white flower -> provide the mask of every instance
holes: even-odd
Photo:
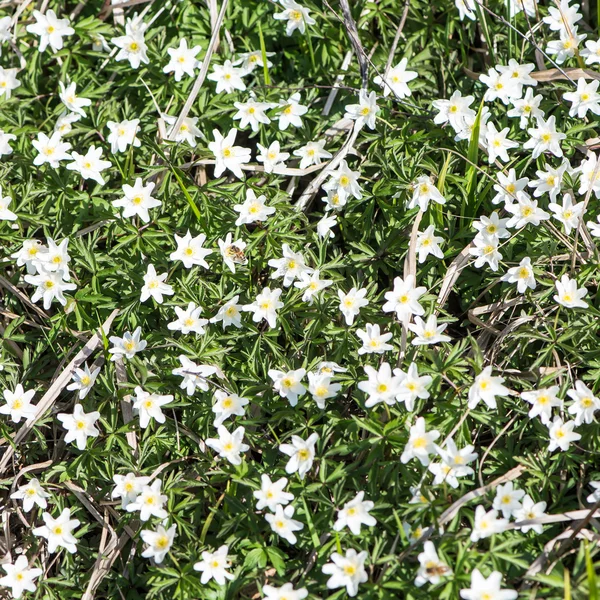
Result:
[[[210,319],[210,323],[222,322],[223,328],[224,329],[230,325],[233,325],[237,328],[241,328],[241,317],[242,305],[238,304],[239,296],[236,295],[219,309],[216,315]]]
[[[33,16],[36,22],[27,26],[25,30],[40,37],[38,48],[39,52],[44,52],[49,45],[54,52],[63,49],[63,36],[72,36],[75,32],[71,26],[68,18],[59,19],[54,11],[50,9],[43,14],[38,10],[33,10]]]
[[[6,133],[0,128],[0,157],[12,154],[13,151],[10,145],[10,142],[16,140],[17,136],[13,134]]]
[[[271,527],[272,530],[289,543],[293,545],[297,542],[297,538],[294,532],[302,530],[304,528],[304,524],[292,518],[295,511],[294,507],[290,505],[283,508],[280,504],[275,507],[275,514],[265,513],[265,518]]]
[[[36,302],[42,298],[45,311],[49,309],[53,300],[56,299],[61,305],[65,306],[67,302],[63,292],[73,290],[77,287],[75,284],[63,281],[61,272],[52,272],[38,265],[39,275],[25,275],[24,281],[37,287],[31,301]]]
[[[257,66],[264,67],[263,56],[261,50],[252,51],[244,53],[240,53],[238,58],[232,63],[235,66],[241,65],[241,69],[244,71],[244,75],[250,74]],[[270,57],[275,55],[275,52],[265,52],[265,57]],[[271,68],[273,65],[272,61],[267,60],[267,68]]]
[[[35,579],[43,574],[43,569],[37,568],[30,568],[28,559],[25,555],[21,555],[13,562],[5,562],[1,565],[6,574],[0,580],[0,586],[5,587],[10,587],[12,598],[18,599],[22,597],[24,591],[35,592],[36,588]]]
[[[565,139],[566,135],[556,131],[555,120],[555,116],[551,115],[546,122],[542,117],[537,118],[537,127],[527,129],[531,139],[523,145],[523,149],[532,149],[532,158],[535,159],[544,152],[549,152],[558,157],[563,157],[563,152],[560,146],[561,140]]]
[[[162,202],[152,197],[152,192],[156,184],[151,182],[144,186],[141,178],[136,178],[135,183],[133,187],[127,184],[122,186],[124,197],[120,199],[112,201],[113,206],[119,208],[123,208],[123,217],[126,218],[137,215],[145,223],[149,222],[150,218],[149,213],[149,209],[161,206]]]
[[[568,408],[568,413],[575,415],[575,425],[581,425],[582,423],[591,424],[594,420],[594,413],[600,409],[600,400],[594,394],[591,389],[586,386],[582,381],[578,380],[575,383],[575,388],[567,391],[567,395],[574,401]]]
[[[361,339],[363,346],[358,351],[359,355],[371,353],[382,354],[389,350],[393,349],[392,345],[385,343],[392,339],[393,335],[392,333],[381,334],[379,325],[367,323],[364,330],[360,329],[356,330],[356,335]]]
[[[239,102],[234,102],[234,106],[239,110],[233,117],[234,120],[240,120],[240,128],[244,129],[247,125],[251,126],[252,131],[257,132],[260,124],[268,124],[271,122],[269,117],[265,113],[265,111],[274,107],[274,104],[265,102],[259,102],[252,96],[248,101],[243,103]]]
[[[536,503],[533,500],[529,495],[525,495],[521,507],[513,513],[516,522],[527,521],[539,518],[545,516],[545,512],[547,505],[547,503],[543,501]],[[524,534],[531,530],[538,534],[543,533],[543,524],[539,523],[538,524],[528,525],[524,525],[519,528]]]
[[[431,200],[439,204],[445,204],[446,200],[437,188],[432,182],[431,178],[427,175],[423,175],[418,177],[416,181],[412,184],[413,190],[413,194],[411,199],[408,204],[408,208],[411,209],[418,206],[422,212],[426,211]]]
[[[421,265],[430,254],[438,258],[442,259],[444,255],[439,246],[439,243],[443,241],[443,238],[435,235],[435,225],[429,225],[426,230],[417,234],[416,247],[418,254],[418,260]]]
[[[365,551],[358,553],[353,549],[346,550],[345,556],[335,552],[329,557],[332,562],[325,564],[322,568],[322,572],[330,576],[327,582],[327,589],[336,589],[341,587],[345,587],[349,597],[357,596],[359,584],[367,581],[368,577],[364,565],[369,553]]]
[[[17,88],[21,85],[20,81],[18,80],[16,76],[18,72],[17,68],[12,68],[6,69],[0,66],[0,97],[4,96],[8,99],[11,99],[12,91]]]
[[[208,377],[215,375],[222,378],[222,373],[217,367],[209,365],[198,365],[183,355],[179,355],[179,359],[182,366],[179,368],[173,369],[172,374],[183,377],[183,379],[180,385],[180,389],[185,389],[187,394],[191,396],[195,393],[197,386],[203,391],[208,391],[209,387],[209,382]]]
[[[509,117],[520,118],[519,125],[521,129],[525,129],[532,118],[539,119],[544,117],[544,113],[540,108],[540,104],[543,98],[541,94],[535,95],[532,89],[528,88],[523,99],[511,99],[514,107],[505,114]]]
[[[174,235],[175,241],[177,245],[177,249],[169,255],[170,260],[181,260],[185,268],[189,269],[195,266],[201,266],[207,269],[211,268],[205,259],[208,255],[212,254],[213,250],[204,248],[203,245],[206,240],[206,234],[200,234],[194,238],[188,230],[185,236],[181,237],[176,234]]]
[[[72,124],[80,120],[81,116],[76,113],[68,113],[67,111],[63,111],[57,120],[54,127],[53,132],[58,132],[62,136],[66,135],[72,131]]]
[[[233,66],[232,62],[227,59],[223,65],[214,65],[212,73],[206,77],[208,79],[216,82],[216,93],[218,94],[224,92],[229,94],[235,90],[243,91],[247,88],[242,79],[244,72],[243,70]]]
[[[336,171],[329,173],[330,177],[329,181],[321,187],[327,192],[334,191],[338,194],[340,198],[344,198],[353,197],[357,199],[362,199],[362,189],[358,181],[360,175],[360,171],[352,171],[347,164],[346,160],[342,160],[339,165]]]
[[[289,153],[280,151],[280,144],[278,141],[274,141],[267,147],[257,143],[257,147],[260,152],[257,156],[257,161],[264,164],[265,173],[271,173],[277,170],[278,166],[285,168],[285,161],[289,158],[290,154]]]
[[[73,414],[61,413],[57,414],[57,419],[63,424],[63,428],[67,431],[65,438],[65,443],[75,442],[79,450],[85,450],[88,437],[98,437],[100,432],[95,425],[100,416],[100,412],[94,411],[87,413],[84,412],[81,404],[76,404],[74,408]]]
[[[77,551],[77,540],[71,532],[80,525],[79,519],[71,519],[71,510],[66,507],[56,519],[45,511],[42,515],[45,525],[33,529],[32,533],[36,536],[42,537],[46,539],[48,543],[48,552],[51,554],[55,553],[59,547],[65,548],[71,555]]]
[[[491,409],[497,409],[496,396],[506,396],[510,394],[510,390],[503,385],[505,378],[498,376],[492,376],[492,366],[486,366],[483,370],[475,379],[469,390],[468,397],[468,408],[473,409],[482,401]]]
[[[392,291],[386,292],[384,296],[387,301],[382,308],[383,312],[396,312],[398,320],[402,322],[410,320],[413,315],[423,315],[425,311],[418,300],[428,290],[424,287],[415,287],[415,276],[411,274],[404,280],[398,276],[394,280],[394,287]]]
[[[585,63],[588,65],[592,65],[600,62],[600,40],[589,40],[585,42],[585,48],[580,51],[580,55],[585,58]]]
[[[425,323],[419,316],[416,316],[414,324],[408,324],[408,328],[417,336],[412,341],[412,345],[429,345],[447,342],[452,339],[448,336],[443,334],[443,332],[447,327],[447,323],[438,325],[436,315],[431,314]]]
[[[434,124],[443,124],[448,122],[453,129],[458,132],[465,128],[467,118],[476,119],[476,113],[473,109],[469,108],[474,100],[473,96],[463,97],[457,89],[448,100],[443,99],[437,100],[432,103],[434,108],[440,112],[434,118]]]
[[[588,110],[597,115],[600,114],[600,95],[597,90],[600,82],[596,80],[587,83],[584,77],[578,78],[577,90],[573,92],[568,92],[563,94],[563,99],[571,103],[569,114],[572,118],[576,116],[582,120],[586,115]]]
[[[542,221],[550,218],[550,214],[538,207],[538,202],[532,199],[523,192],[517,192],[517,202],[505,206],[506,211],[513,215],[505,225],[509,228],[521,228],[531,224],[537,227]]]
[[[553,298],[559,304],[568,308],[587,308],[588,304],[582,300],[587,294],[588,290],[584,287],[578,288],[576,279],[571,279],[568,275],[563,274],[560,280],[555,282],[557,293]]]
[[[303,600],[308,596],[308,592],[306,588],[300,588],[295,590],[292,583],[285,583],[282,587],[276,588],[270,585],[265,585],[261,588],[264,595],[265,593],[264,600]]]
[[[142,557],[147,558],[153,558],[156,563],[161,564],[172,545],[176,534],[177,525],[173,524],[168,530],[160,523],[155,530],[141,530],[140,535],[144,543],[149,545],[142,553]]]
[[[65,280],[70,280],[70,274],[68,265],[70,261],[70,257],[68,253],[68,247],[69,239],[65,238],[58,244],[51,238],[47,238],[48,243],[48,247],[45,252],[37,254],[37,259],[35,263],[36,268],[40,273],[45,270],[52,272],[57,272]]]
[[[337,515],[337,519],[333,527],[335,531],[340,531],[347,526],[354,535],[360,535],[362,525],[369,527],[374,527],[377,523],[376,519],[368,513],[373,509],[374,505],[373,501],[364,501],[364,491],[359,491],[351,501],[345,503],[343,508],[338,511]]]
[[[417,398],[422,399],[428,399],[430,395],[426,388],[432,383],[432,377],[427,375],[423,376],[419,376],[418,369],[416,363],[412,362],[409,367],[406,373],[399,369],[394,369],[394,373],[398,378],[399,383],[395,399],[399,402],[405,402],[406,409],[410,411],[414,410],[414,405]]]
[[[564,226],[565,234],[569,235],[573,229],[577,229],[584,213],[584,202],[573,204],[571,195],[567,193],[563,197],[562,205],[553,202],[548,205],[549,209],[554,213],[554,217]]]
[[[498,510],[491,510],[486,512],[484,507],[480,505],[476,507],[474,523],[470,538],[471,542],[476,542],[480,540],[505,531],[508,525],[508,520],[504,518],[497,518]]]
[[[319,292],[333,284],[333,280],[320,279],[320,272],[318,269],[311,272],[303,271],[298,276],[299,281],[294,282],[294,287],[304,290],[302,301],[312,305],[314,299]]]
[[[356,127],[360,129],[366,124],[371,130],[374,130],[376,126],[376,115],[380,110],[376,102],[376,96],[375,92],[370,92],[369,94],[364,90],[360,90],[359,95],[359,103],[348,105],[345,108],[346,112],[344,117],[356,121]]]
[[[196,138],[200,137],[204,138],[203,133],[197,128],[198,117],[185,117],[182,121],[176,134],[174,136],[174,130],[178,117],[162,114],[162,119],[170,126],[167,130],[167,138],[172,139],[177,143],[186,142],[193,147],[196,145]]]
[[[121,508],[126,509],[129,504],[134,502],[143,489],[150,481],[150,477],[144,476],[136,476],[133,472],[129,472],[126,476],[115,474],[113,478],[115,485],[111,493],[111,498],[121,498]]]
[[[580,186],[578,192],[579,195],[585,195],[591,188],[597,198],[600,198],[600,169],[596,169],[597,163],[597,155],[591,152],[590,151],[587,158],[582,161],[580,165],[575,171],[581,173],[580,182]]]
[[[286,505],[294,499],[294,495],[283,490],[289,481],[284,477],[273,483],[268,475],[262,473],[261,478],[261,486],[260,490],[254,491],[253,495],[257,500],[256,510],[260,510],[267,508],[274,513],[278,505]]]
[[[271,278],[276,278],[283,277],[283,283],[284,287],[290,287],[294,280],[304,273],[311,273],[312,269],[305,264],[304,258],[301,253],[296,253],[292,251],[288,245],[284,243],[282,247],[283,258],[277,259],[270,259],[267,264],[276,270],[271,274]]]
[[[487,75],[482,73],[479,78],[488,88],[485,93],[484,97],[484,101],[488,102],[492,102],[497,99],[501,100],[505,105],[509,104],[511,98],[519,98],[521,94],[522,88],[518,86],[516,81],[512,78],[510,73],[501,73],[499,69],[494,68],[490,68]]]
[[[542,423],[547,426],[552,416],[552,408],[562,406],[562,401],[556,396],[559,390],[559,386],[551,386],[553,387],[523,392],[521,394],[521,398],[533,405],[528,414],[531,419],[539,415]]]
[[[140,511],[139,518],[143,521],[148,521],[151,516],[161,519],[166,519],[169,513],[163,508],[168,499],[167,495],[161,494],[162,481],[157,479],[151,485],[145,484],[138,495],[133,502],[127,504],[126,509],[129,512]]]
[[[144,276],[144,284],[141,289],[140,302],[146,302],[151,296],[158,304],[162,304],[164,300],[162,296],[170,296],[174,294],[173,288],[169,284],[163,283],[168,276],[168,273],[157,275],[154,265],[150,263],[147,268],[147,272]]]
[[[244,407],[249,403],[248,399],[241,397],[234,393],[229,393],[218,389],[214,394],[215,402],[212,407],[212,410],[216,416],[214,423],[214,427],[219,427],[224,421],[233,415],[242,416],[246,413]]]
[[[508,482],[507,484],[497,486],[496,495],[493,502],[493,508],[497,511],[501,511],[504,518],[509,520],[516,512],[522,508],[520,500],[524,497],[525,493],[523,490],[515,489],[514,488],[513,482]]]
[[[286,473],[291,474],[297,472],[302,481],[312,466],[315,455],[315,445],[319,437],[317,433],[312,433],[305,442],[300,436],[292,435],[291,440],[292,444],[281,444],[279,447],[280,452],[290,457],[285,467]]]
[[[143,430],[147,427],[152,419],[156,420],[159,423],[164,423],[166,419],[161,409],[162,406],[169,403],[174,399],[172,395],[160,395],[144,391],[141,387],[137,386],[135,389],[136,398],[132,406],[135,411],[139,412],[140,426]]]
[[[586,501],[591,504],[594,504],[600,500],[600,481],[590,481],[589,485],[594,489],[594,492],[587,497]]]
[[[47,502],[46,498],[50,498],[50,494],[46,492],[36,478],[32,478],[27,484],[20,486],[17,491],[11,494],[10,499],[22,500],[23,504],[23,509],[26,513],[31,511],[31,510],[35,504],[44,510],[47,506]]]
[[[323,197],[322,200],[326,204],[325,211],[334,210],[338,212],[342,210],[346,205],[348,199],[346,193],[342,190],[333,185],[331,189],[327,190],[327,196]]]
[[[510,268],[501,278],[502,281],[506,281],[509,283],[516,283],[518,292],[524,294],[527,289],[536,289],[536,283],[534,273],[531,264],[531,259],[528,257],[524,257],[517,267]]]
[[[111,362],[122,358],[132,359],[137,352],[141,352],[146,348],[147,344],[146,340],[141,340],[141,327],[138,326],[133,333],[127,332],[124,335],[122,339],[117,336],[112,336],[108,339],[114,346],[108,350],[111,355],[112,353]]]
[[[488,579],[484,578],[478,569],[474,569],[471,575],[471,588],[460,590],[460,597],[465,600],[515,600],[518,596],[518,592],[514,590],[501,589],[502,578],[502,574],[497,571],[492,572]]]
[[[567,30],[566,28],[560,31],[560,40],[551,40],[546,47],[546,52],[551,55],[556,55],[555,62],[559,65],[575,55],[578,50],[579,44],[588,36],[585,34],[578,35],[578,26],[572,26]]]
[[[12,258],[17,260],[17,267],[26,266],[27,272],[29,274],[36,274],[40,263],[45,261],[41,260],[48,250],[39,240],[33,239],[30,240],[24,240],[23,244],[20,250],[10,256]]]
[[[347,325],[352,325],[356,316],[359,314],[361,308],[368,305],[370,301],[365,297],[368,289],[364,288],[358,289],[353,287],[349,292],[345,293],[341,290],[338,290],[338,296],[340,301],[339,308],[344,316]]]
[[[521,98],[523,89],[523,86],[537,86],[537,80],[531,77],[530,73],[535,70],[535,66],[533,63],[519,64],[515,59],[511,58],[506,66],[498,65],[495,67],[498,72],[512,83],[508,84],[513,88],[514,94],[511,100]]]
[[[316,373],[308,373],[309,386],[308,390],[316,404],[321,409],[325,409],[325,400],[336,397],[341,389],[341,384],[331,383],[331,376],[326,374]]]
[[[249,224],[261,221],[266,221],[268,217],[276,212],[275,208],[266,206],[266,196],[261,194],[258,198],[252,189],[248,188],[246,192],[246,198],[244,203],[234,205],[234,210],[241,214],[235,222],[236,228],[244,224]],[[288,245],[284,244],[284,250]]]
[[[73,372],[72,377],[73,383],[67,386],[67,390],[71,391],[76,390],[78,391],[78,398],[80,400],[86,397],[93,386],[101,368],[98,367],[91,371],[86,363],[83,363],[83,369],[77,367]]]
[[[111,151],[113,154],[126,152],[127,148],[131,145],[135,147],[141,147],[141,142],[137,137],[137,133],[139,129],[140,119],[135,119],[131,120],[124,120],[120,122],[108,121],[107,126],[110,132],[106,140],[111,144]]]
[[[3,390],[3,394],[6,404],[0,406],[0,414],[10,415],[12,423],[18,423],[23,419],[28,420],[35,416],[38,408],[30,403],[35,395],[35,390],[31,390],[25,391],[22,384],[18,384],[13,392],[8,389]]]
[[[82,155],[74,151],[70,154],[73,162],[66,165],[67,170],[73,170],[79,173],[83,179],[91,179],[95,181],[100,185],[104,185],[105,181],[102,175],[102,171],[112,166],[110,161],[102,160],[102,148],[96,148],[93,144],[88,150],[86,154]]]
[[[214,579],[217,584],[222,586],[226,583],[225,579],[232,580],[236,577],[227,571],[231,566],[227,557],[228,549],[228,545],[222,545],[218,550],[212,553],[207,551],[203,551],[201,556],[202,560],[193,565],[194,570],[202,572],[201,581],[203,585]]]
[[[396,401],[395,397],[399,390],[399,384],[402,377],[392,375],[392,370],[388,362],[383,362],[377,370],[367,364],[363,368],[368,378],[368,381],[360,381],[357,387],[367,395],[365,406],[369,408],[381,402],[384,402],[389,405],[393,405]]]
[[[491,269],[494,271],[498,270],[498,264],[502,257],[502,256],[498,249],[499,243],[499,239],[497,235],[492,236],[480,233],[473,240],[473,247],[469,249],[469,254],[476,257],[474,264],[475,268],[480,268],[487,263]]]
[[[560,166],[556,168],[546,165],[545,170],[537,170],[536,175],[538,179],[531,181],[528,186],[534,188],[533,197],[539,197],[548,191],[551,201],[555,202],[558,194],[560,191],[563,178],[565,172],[570,166],[568,160],[564,159]]]
[[[279,300],[282,292],[279,288],[272,290],[266,286],[257,296],[254,302],[243,306],[244,311],[253,313],[252,318],[253,322],[257,323],[264,319],[266,320],[270,328],[275,328],[278,314],[277,311],[283,307],[284,303]]]
[[[204,326],[208,323],[207,319],[200,318],[200,314],[202,313],[202,307],[198,306],[193,302],[190,302],[185,310],[179,307],[174,307],[178,319],[167,324],[168,329],[174,331],[180,331],[184,334],[195,333],[200,335],[205,333],[205,329]]]
[[[163,73],[169,73],[173,72],[175,81],[179,82],[185,74],[192,78],[195,73],[195,69],[200,68],[202,63],[196,59],[196,55],[200,52],[201,47],[197,45],[191,48],[188,48],[186,39],[181,39],[179,47],[167,49],[170,59],[169,63],[163,68]]]
[[[60,91],[59,96],[61,101],[70,112],[78,114],[82,117],[87,116],[83,108],[91,105],[91,100],[79,97],[76,94],[77,83],[71,82],[67,88],[61,80],[59,84]]]
[[[302,127],[302,121],[301,117],[308,112],[308,107],[300,104],[300,93],[296,92],[290,96],[287,100],[280,100],[278,104],[281,110],[280,109],[278,124],[280,131],[283,131],[287,129],[289,125],[297,128]]]
[[[309,142],[297,150],[295,150],[293,154],[301,159],[299,166],[300,169],[305,169],[313,165],[319,165],[322,163],[322,159],[328,159],[332,157],[332,154],[324,149],[326,141],[325,139],[314,142]]]
[[[238,131],[232,128],[225,138],[217,129],[213,130],[214,141],[208,144],[209,150],[214,154],[216,161],[215,170],[214,174],[216,178],[220,177],[227,168],[238,178],[243,178],[241,166],[246,164],[250,161],[251,155],[250,149],[234,145]]]
[[[373,81],[376,85],[380,85],[383,89],[384,98],[393,92],[397,98],[401,99],[411,96],[411,91],[407,84],[418,77],[418,73],[414,71],[406,70],[408,59],[404,57],[396,66],[391,67],[388,73],[384,78],[380,75],[376,76]]]
[[[508,150],[518,147],[519,143],[508,139],[507,136],[511,128],[507,127],[498,132],[493,123],[489,123],[487,127],[486,140],[486,147],[488,154],[488,162],[491,164],[497,159],[503,162],[508,162],[509,160]]]
[[[60,165],[60,161],[71,159],[71,155],[67,151],[71,148],[71,144],[62,141],[60,132],[55,132],[49,137],[40,131],[37,140],[32,141],[32,145],[39,152],[32,163],[36,166],[40,166],[47,163],[56,170]]]
[[[571,442],[575,442],[581,439],[581,435],[573,431],[576,425],[574,421],[563,422],[562,418],[556,416],[552,422],[547,423],[549,431],[550,442],[547,451],[552,452],[558,449],[565,451],[569,449]]]
[[[442,463],[431,463],[428,467],[429,471],[435,475],[433,485],[439,485],[445,482],[453,488],[458,488],[458,478],[473,475],[475,471],[467,465],[477,458],[477,453],[473,453],[474,447],[469,444],[459,451],[456,445],[452,438],[447,440],[445,449],[435,446],[437,452],[442,460]]]
[[[436,430],[432,430],[426,433],[425,425],[425,421],[423,417],[419,417],[410,429],[409,439],[405,447],[401,456],[401,461],[404,465],[414,458],[417,458],[423,466],[428,466],[430,462],[429,454],[436,454],[436,447],[434,443],[440,436],[440,432]]]
[[[452,570],[442,561],[438,557],[434,544],[430,541],[425,541],[423,547],[423,551],[417,556],[420,564],[418,572],[414,582],[417,587],[421,587],[428,582],[435,586],[440,582],[442,577],[449,576],[452,574]]]
[[[132,29],[132,21],[128,19],[125,35],[117,37],[111,39],[111,43],[120,49],[115,58],[116,61],[128,60],[132,69],[138,69],[141,63],[148,64],[149,60],[147,54],[147,46],[144,37],[144,32],[146,28],[145,24],[141,26],[135,24]]]
[[[286,35],[290,37],[297,28],[301,34],[304,34],[306,30],[306,25],[313,25],[317,22],[313,18],[309,16],[310,11],[311,10],[299,4],[294,0],[281,0],[281,4],[284,10],[280,13],[273,14],[274,19],[287,21],[286,26]]]
[[[206,445],[218,452],[219,456],[226,458],[232,465],[239,465],[243,462],[240,454],[247,451],[250,447],[243,443],[243,439],[245,431],[244,427],[239,427],[231,434],[222,424],[216,429],[220,438],[210,438],[205,441]]]
[[[296,406],[298,401],[298,397],[303,395],[306,391],[305,387],[301,382],[306,374],[306,369],[291,370],[286,372],[274,369],[269,369],[268,374],[273,381],[273,387],[279,394],[282,398],[286,398],[292,407]]]
[[[317,232],[320,238],[324,238],[329,237],[330,239],[334,238],[335,234],[331,229],[337,225],[337,215],[329,216],[326,215],[321,218],[317,224]]]
[[[552,31],[557,31],[561,32],[571,28],[582,18],[582,14],[578,13],[579,5],[577,4],[570,6],[570,0],[560,0],[560,4],[557,3],[557,7],[549,5],[548,10],[548,15],[543,17],[542,21],[549,26]]]

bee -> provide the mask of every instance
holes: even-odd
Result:
[[[232,245],[228,246],[226,250],[227,255],[234,263],[239,264],[247,264],[247,259],[245,255],[243,250],[236,246],[232,244]]]
[[[450,570],[446,565],[442,563],[437,563],[431,562],[426,565],[425,571],[427,575],[431,577],[436,576],[440,577],[446,574]]]

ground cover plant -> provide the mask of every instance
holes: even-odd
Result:
[[[600,505],[598,239],[600,235],[600,142],[596,128],[600,107],[600,5],[584,0],[317,1],[211,0],[98,2],[4,0],[0,2],[0,231],[2,246],[0,457],[0,597],[168,599],[438,598],[451,600],[596,599]]]

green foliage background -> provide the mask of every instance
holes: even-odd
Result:
[[[382,117],[375,133],[364,129],[348,162],[362,172],[363,199],[348,202],[333,240],[320,241],[314,228],[324,209],[318,195],[305,215],[294,208],[295,198],[311,179],[302,177],[288,194],[288,178],[248,174],[244,181],[211,178],[204,184],[192,160],[212,157],[207,148],[214,127],[226,133],[233,125],[234,101],[244,101],[249,93],[215,95],[213,84],[206,81],[191,112],[206,138],[194,148],[161,144],[157,137],[158,110],[177,116],[194,84],[191,78],[178,83],[162,72],[167,53],[182,37],[206,49],[211,32],[208,7],[198,0],[169,3],[147,32],[150,62],[136,71],[91,49],[94,35],[120,36],[110,17],[101,22],[102,1],[89,0],[73,23],[76,33],[56,55],[40,54],[23,26],[31,17],[32,3],[20,18],[16,43],[27,64],[19,76],[22,84],[10,100],[0,99],[0,128],[17,135],[13,155],[0,161],[0,181],[19,217],[15,230],[5,221],[0,226],[3,277],[30,295],[11,256],[27,238],[68,238],[77,290],[70,313],[53,307],[44,320],[5,288],[3,295],[5,369],[0,380],[7,389],[21,382],[42,392],[115,307],[122,310],[111,332],[119,335],[140,325],[149,347],[127,364],[127,385],[119,386],[105,344],[103,372],[83,407],[101,411],[101,435],[84,453],[64,444],[54,413],[72,410],[74,395],[66,392],[17,452],[11,470],[0,483],[5,502],[14,476],[22,467],[51,460],[53,464],[36,475],[52,492],[57,507],[70,506],[85,525],[77,531],[79,553],[53,561],[34,598],[79,599],[97,555],[102,528],[66,486],[69,481],[83,487],[99,508],[111,503],[112,475],[132,471],[150,475],[159,467],[169,501],[168,510],[179,536],[162,567],[142,559],[139,535],[129,542],[97,592],[96,598],[252,599],[265,581],[306,586],[313,597],[341,598],[346,591],[328,592],[320,568],[337,547],[369,550],[369,582],[360,587],[359,598],[457,598],[474,568],[502,571],[508,588],[521,585],[524,572],[563,525],[547,527],[541,536],[511,531],[474,545],[469,540],[472,506],[463,509],[433,541],[456,575],[425,591],[414,586],[419,548],[410,549],[401,524],[431,526],[454,499],[522,463],[527,469],[517,483],[553,514],[581,508],[587,482],[599,471],[598,424],[581,427],[582,441],[568,453],[547,454],[547,428],[527,417],[528,406],[517,397],[502,400],[496,414],[479,405],[463,422],[454,437],[459,447],[473,442],[483,460],[476,481],[463,480],[459,489],[423,487],[433,500],[424,508],[410,503],[410,487],[419,484],[423,468],[398,461],[415,416],[400,407],[364,409],[364,395],[356,389],[364,364],[378,365],[378,358],[358,356],[357,326],[375,322],[401,340],[401,325],[382,312],[383,295],[402,272],[416,211],[405,210],[410,182],[423,173],[433,175],[449,202],[426,213],[420,229],[432,223],[444,237],[444,259],[419,265],[417,281],[430,290],[424,304],[430,313],[449,264],[473,238],[472,220],[490,212],[494,172],[479,158],[476,171],[467,163],[468,142],[454,143],[452,133],[433,124],[431,102],[458,90],[482,98],[482,85],[467,77],[465,69],[479,73],[511,58],[533,63],[533,49],[499,20],[481,11],[479,24],[460,22],[453,2],[411,0],[394,64],[404,56],[419,74],[407,102],[381,99]],[[562,398],[574,375],[598,389],[600,365],[596,255],[577,267],[578,283],[589,288],[589,311],[556,311],[553,278],[571,269],[571,252],[547,227],[528,228],[502,248],[507,265],[531,255],[539,285],[524,301],[501,313],[493,326],[500,331],[521,317],[530,317],[506,336],[498,338],[467,317],[470,308],[511,300],[517,292],[499,281],[499,274],[466,267],[441,312],[454,344],[426,350],[409,347],[403,366],[416,359],[420,372],[433,376],[430,400],[417,402],[415,412],[446,437],[466,410],[466,392],[476,372],[491,361],[517,391],[559,382]],[[237,137],[240,145],[252,147],[278,140],[287,152],[322,136],[353,101],[361,82],[354,59],[329,117],[320,113],[350,45],[336,4],[307,1],[317,21],[306,36],[285,37],[271,2],[246,0],[228,6],[216,63],[260,46],[259,24],[268,50],[275,52],[267,86],[260,68],[245,80],[260,100],[276,102],[298,89],[309,108],[302,130],[277,131],[276,123]],[[211,325],[203,337],[174,335],[167,328],[175,307],[195,301],[208,317],[236,293],[249,303],[269,280],[268,259],[279,257],[284,243],[305,254],[308,263],[336,283],[310,307],[295,288],[286,289],[277,330],[254,325],[246,315],[240,332]],[[185,396],[172,373],[180,355],[222,367],[225,387],[252,400],[242,424],[251,449],[240,467],[216,461],[201,441],[214,435],[211,392]],[[71,79],[93,104],[67,139],[78,152],[99,143],[114,165],[106,186],[83,182],[71,170],[34,169],[32,141],[39,131],[50,132],[61,111],[57,83]],[[295,548],[271,533],[263,516],[255,513],[252,491],[258,488],[261,473],[284,476],[285,459],[276,448],[293,434],[305,437],[316,430],[320,434],[316,463],[305,481],[289,477],[298,517],[306,525]],[[322,412],[306,395],[295,410],[271,390],[269,368],[313,368],[324,358],[344,364],[343,393]],[[247,240],[249,264],[232,275],[216,254],[210,255],[211,270],[187,269],[166,259],[175,248],[173,236],[188,231],[207,234],[209,248],[231,231]],[[396,0],[352,4],[362,43],[374,67],[383,71],[404,6]],[[586,571],[585,551],[577,539],[546,575],[538,575],[522,597],[566,598],[565,571],[570,572],[572,598],[596,598],[594,570]],[[140,431],[136,421],[124,426],[118,401],[136,387],[176,395],[165,424]],[[163,203],[147,226],[120,217],[110,203],[138,176],[160,180],[156,195]],[[562,147],[578,163],[576,146],[596,134],[596,118],[586,123],[570,118],[561,99],[568,82],[552,82],[536,89],[568,138]],[[226,588],[201,586],[192,566],[203,549],[229,543],[237,579]],[[357,537],[332,531],[336,510],[361,490],[374,502],[378,525]],[[233,209],[251,187],[278,210],[267,223],[235,230]],[[140,118],[142,147],[112,156],[105,141],[107,121]],[[138,302],[147,262],[168,273],[176,294],[161,305]],[[345,326],[334,290],[367,287],[369,303],[352,329]],[[35,553],[40,541],[12,512],[9,524],[14,541]],[[546,161],[515,152],[512,167],[531,174]],[[121,511],[109,521],[119,535],[136,517]],[[517,128],[497,105],[492,110],[495,124]],[[129,429],[139,437],[139,456],[133,457],[125,437]],[[0,58],[3,67],[18,66],[18,57],[7,49]],[[68,15],[76,3],[51,1],[49,7]],[[5,418],[0,424],[5,447],[15,428]],[[334,152],[344,141],[336,135],[326,145]],[[523,32],[527,27],[522,13],[513,24]],[[587,214],[592,219],[600,211],[593,200]],[[492,0],[488,6],[504,15],[504,7]],[[594,548],[587,565],[599,561]],[[155,2],[145,20],[160,9]],[[197,219],[187,196],[201,213]],[[20,359],[9,342],[23,350]],[[27,517],[38,525],[40,513]],[[395,364],[397,352],[385,359]]]

